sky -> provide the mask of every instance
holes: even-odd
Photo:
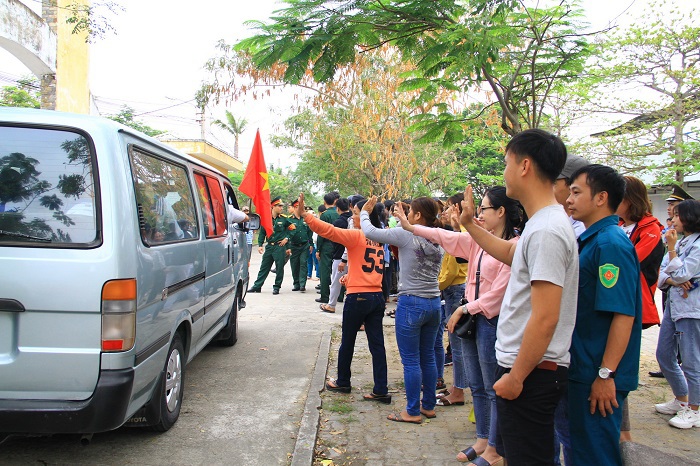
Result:
[[[277,0],[111,0],[125,9],[115,15],[109,14],[110,22],[117,34],[107,35],[90,46],[90,87],[97,107],[102,115],[116,114],[124,104],[134,108],[138,119],[155,128],[169,131],[178,138],[200,138],[201,130],[193,96],[208,76],[203,67],[206,61],[216,55],[216,43],[222,38],[229,44],[252,35],[253,31],[243,23],[249,20],[267,21],[273,11],[286,5]],[[233,154],[233,136],[211,125],[213,119],[225,119],[224,110],[248,120],[248,128],[240,138],[239,157],[245,164],[251,152],[256,129],[260,129],[267,165],[291,167],[296,162],[286,149],[275,149],[267,139],[279,129],[292,103],[288,95],[282,94],[256,101],[241,101],[215,107],[206,116],[205,134],[208,141]],[[602,28],[611,23],[624,23],[651,0],[583,0],[583,5],[592,28]],[[13,57],[0,49],[0,85],[7,85],[7,79],[17,78],[30,73]],[[40,9],[40,0],[22,0],[30,9]],[[678,3],[692,5],[691,0],[674,0]]]

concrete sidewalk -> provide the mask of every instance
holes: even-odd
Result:
[[[372,375],[371,358],[364,333],[359,333],[352,366],[353,392],[347,395],[325,391],[321,393],[322,405],[314,465],[430,465],[457,464],[456,454],[474,442],[475,426],[467,420],[471,407],[470,400],[464,406],[436,407],[437,417],[431,420],[424,419],[421,425],[404,424],[387,421],[386,415],[405,409],[405,393],[403,385],[403,373],[394,333],[393,319],[385,317],[385,344],[387,351],[390,392],[393,396],[392,405],[363,401],[362,394],[372,390]],[[655,465],[685,465],[700,464],[700,429],[681,430],[670,427],[666,421],[671,417],[656,414],[652,405],[671,397],[666,380],[649,378],[647,372],[657,368],[654,356],[657,330],[645,330],[640,371],[640,389],[630,394],[630,406],[633,442],[624,445],[625,464],[638,466]],[[328,374],[335,377],[337,352],[340,330],[339,326],[334,332],[331,345]],[[449,366],[444,372],[448,386],[452,379],[452,372]]]

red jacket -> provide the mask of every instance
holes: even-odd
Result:
[[[654,295],[656,290],[660,264],[664,256],[664,246],[661,233],[663,226],[655,217],[648,213],[636,225],[631,235],[630,239],[634,245],[640,264],[640,278],[642,286],[642,296],[643,310],[642,321],[644,329],[659,324],[660,320],[658,310],[654,301]],[[619,225],[623,225],[622,219]]]

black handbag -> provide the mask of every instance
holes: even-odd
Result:
[[[476,332],[477,314],[471,314],[467,312],[460,319],[455,326],[454,332],[458,337],[466,339],[476,339]],[[482,250],[478,263],[476,274],[475,299],[478,299],[479,294],[480,276],[480,267],[483,254],[483,250]],[[466,299],[462,299],[462,305],[467,303]]]

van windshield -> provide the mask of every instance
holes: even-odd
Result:
[[[78,133],[62,130],[0,126],[0,246],[16,245],[44,247],[48,246],[77,247],[93,244],[97,241],[96,202],[93,162],[93,156],[87,139]]]

